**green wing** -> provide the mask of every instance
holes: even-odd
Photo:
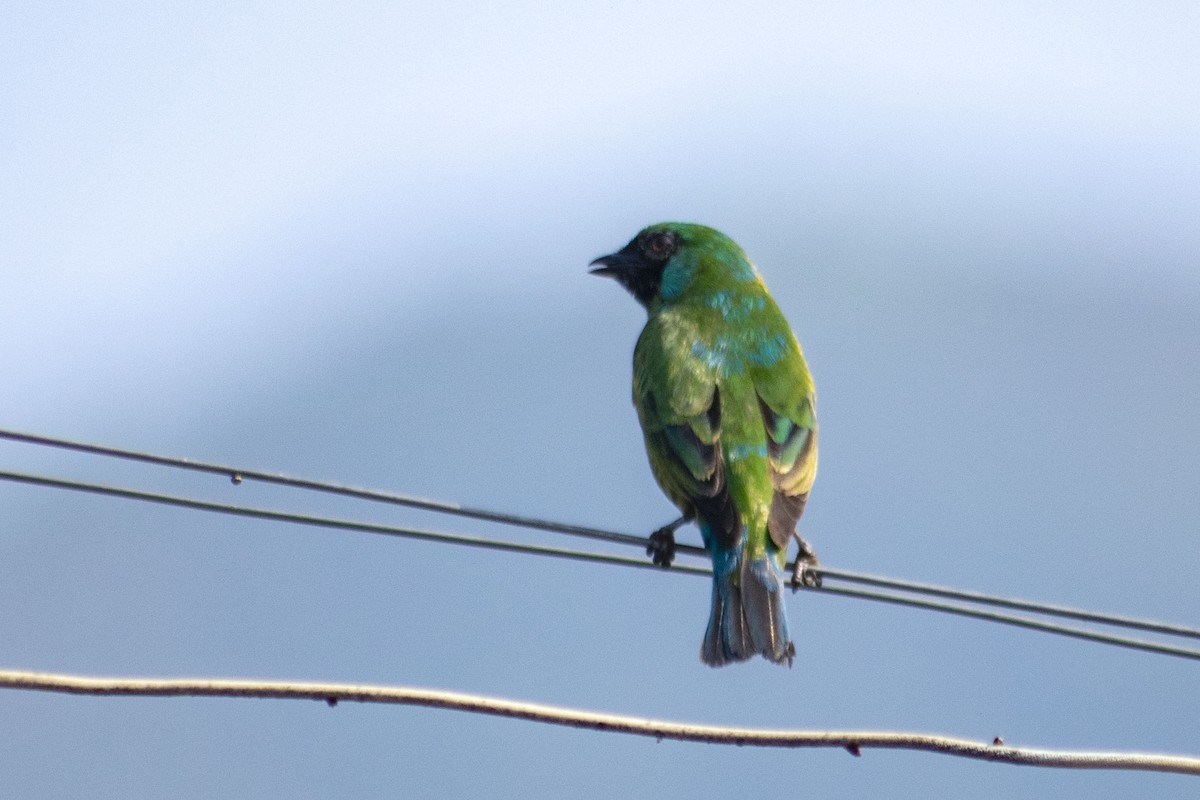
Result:
[[[733,547],[741,536],[738,514],[728,492],[724,462],[720,445],[721,401],[715,370],[701,359],[692,355],[693,344],[700,339],[700,325],[690,324],[686,318],[663,319],[671,315],[664,313],[651,318],[638,341],[634,355],[634,376],[633,399],[639,415],[652,472],[660,486],[685,517],[693,519],[698,516],[709,523],[719,547]]]
[[[789,337],[789,352],[780,364],[756,376],[755,385],[767,438],[768,457],[774,493],[768,519],[768,527],[772,539],[779,548],[786,548],[803,510],[816,475],[817,463],[817,427],[813,383],[802,354],[793,337]]]

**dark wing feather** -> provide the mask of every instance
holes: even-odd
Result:
[[[645,426],[645,436],[652,468],[659,483],[686,516],[706,523],[714,536],[718,547],[731,548],[740,540],[740,520],[726,484],[724,459],[720,447],[720,393],[714,385],[710,403],[701,413],[677,424],[668,424],[655,428]],[[648,393],[643,398],[643,418],[657,418],[659,409],[653,395]]]
[[[795,413],[785,415],[775,411],[759,396],[759,405],[767,435],[767,447],[774,492],[768,518],[768,528],[772,541],[781,549],[786,548],[804,509],[815,476],[817,447],[817,432],[810,394]]]

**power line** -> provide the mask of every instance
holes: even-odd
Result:
[[[636,546],[644,548],[647,543],[643,537],[566,523],[495,511],[386,491],[376,490],[264,471],[126,449],[16,431],[0,429],[0,438],[33,445],[63,449],[90,454],[224,476],[239,484],[247,479],[294,488],[413,508],[531,529],[560,533]],[[677,552],[706,557],[708,553],[701,547],[677,544]]]
[[[289,512],[206,501],[185,497],[15,472],[0,471],[0,480],[120,498],[214,513],[316,527],[368,533],[527,554],[661,570],[649,561],[606,554],[498,540],[430,530],[300,514]],[[682,565],[677,571],[689,573],[712,574],[701,568]]]
[[[207,501],[197,499],[16,472],[0,471],[0,480],[100,495],[221,514],[316,527],[376,534],[525,554],[656,570],[664,569],[646,560],[607,554],[544,546],[437,531],[309,515]],[[823,593],[941,612],[1164,655],[1200,660],[1200,651],[1146,640],[1118,636],[1088,629],[1054,624],[1039,620],[901,595],[830,586],[811,586],[802,583],[795,587]],[[831,569],[816,568],[823,574],[903,587],[905,582]],[[665,570],[690,575],[711,575],[711,568],[679,564]],[[977,596],[972,593],[926,586],[952,595]],[[1008,601],[1011,605],[1027,608],[1037,606],[1021,601]]]
[[[1200,775],[1200,758],[1165,754],[1048,750],[1010,746],[996,738],[990,742],[927,734],[889,731],[813,731],[740,728],[684,723],[601,713],[464,693],[406,687],[356,684],[214,679],[158,679],[97,677],[0,670],[0,687],[81,695],[166,697],[170,696],[299,699],[323,702],[332,707],[343,701],[428,707],[510,718],[562,726],[688,742],[782,748],[840,748],[856,756],[869,748],[923,751],[987,761],[1055,768],[1132,770]]]
[[[283,486],[414,508],[532,529],[645,548],[649,542],[643,537],[584,526],[466,506],[454,503],[239,467],[4,429],[0,429],[0,438],[22,443],[226,476],[236,484],[248,479]],[[876,586],[909,593],[922,594],[976,604],[1000,607],[1118,627],[1200,640],[1200,629],[1186,626],[973,592],[925,583],[895,579],[814,565],[806,569],[806,573],[823,578]],[[676,552],[687,555],[708,558],[703,547],[677,543]],[[606,560],[612,557],[593,558],[580,554],[580,560]],[[622,559],[632,564],[645,565],[636,559]],[[181,500],[174,505],[187,505],[190,501]],[[845,595],[851,590],[841,589],[838,593]],[[686,571],[680,564],[675,571]],[[515,549],[498,546],[494,549]]]
[[[1042,614],[1187,638],[1200,639],[1200,630],[1185,626],[1119,615],[1106,614],[1070,607],[1002,597],[930,584],[899,580],[860,573],[817,566],[812,569],[823,577],[964,601],[972,603],[991,605]]]
[[[1118,636],[1088,629],[1052,623],[1040,620],[965,606],[920,599],[908,596],[824,586],[815,590],[821,593],[833,594],[929,610],[993,622],[1125,648],[1200,661],[1200,650],[1180,647],[1142,639]]]

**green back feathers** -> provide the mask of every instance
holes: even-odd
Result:
[[[731,495],[739,524],[771,520],[771,540],[784,548],[815,476],[816,454],[815,398],[812,380],[794,335],[749,258],[733,240],[710,227],[689,223],[667,222],[647,227],[619,252],[598,260],[603,272],[619,279],[647,307],[649,319],[635,347],[633,397],[646,438],[652,469],[665,492],[688,515],[716,491]],[[766,531],[748,531],[749,539],[765,538]]]

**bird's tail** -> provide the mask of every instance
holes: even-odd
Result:
[[[794,657],[795,649],[788,632],[784,599],[784,582],[781,569],[773,558],[743,559],[741,548],[713,552],[714,572],[711,615],[701,650],[701,658],[706,664],[716,667],[734,661],[743,661],[759,654],[775,663],[785,663],[790,667]]]

